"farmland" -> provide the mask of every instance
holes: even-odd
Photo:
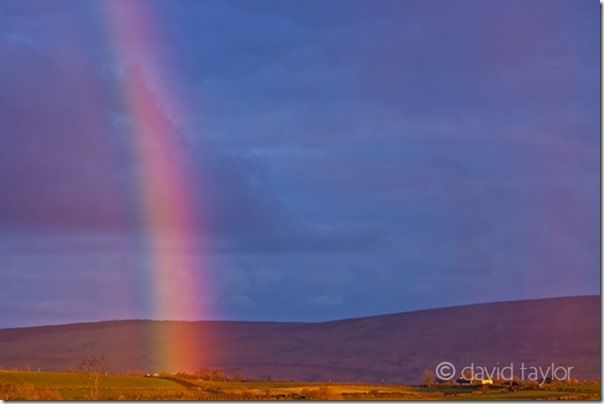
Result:
[[[508,386],[498,385],[485,387],[473,386],[437,385],[429,387],[424,386],[281,381],[212,381],[166,374],[150,377],[143,375],[103,374],[94,382],[84,372],[37,372],[14,370],[2,370],[0,374],[0,399],[9,400],[82,400],[89,399],[112,400],[248,400],[252,399],[269,400],[470,400],[582,399],[600,400],[600,384],[596,382],[567,384],[525,385],[512,389]]]

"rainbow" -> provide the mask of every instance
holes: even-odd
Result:
[[[189,158],[183,145],[184,137],[170,117],[170,112],[178,108],[171,86],[168,66],[171,60],[162,44],[149,1],[103,1],[104,19],[120,70],[119,93],[128,115],[134,155],[136,160],[139,201],[149,260],[149,265],[145,265],[146,281],[151,290],[150,302],[153,319],[184,320],[198,319],[206,315],[198,302],[205,292],[199,282],[200,261],[190,252],[192,246],[199,242],[200,234],[199,202],[195,197]],[[164,324],[157,326],[148,336],[155,356],[150,362],[156,370],[179,371],[193,370],[198,356],[198,335],[185,335],[191,327],[181,324]]]

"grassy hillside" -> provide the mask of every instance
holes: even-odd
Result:
[[[498,362],[546,366],[553,362],[562,366],[574,366],[573,377],[583,380],[600,379],[600,296],[532,300],[474,305],[319,323],[217,322],[121,321],[0,330],[0,364],[7,368],[54,370],[78,369],[81,359],[90,356],[104,357],[108,369],[113,372],[125,373],[135,370],[149,371],[193,372],[201,368],[223,369],[230,374],[238,373],[249,379],[284,379],[288,380],[418,384],[424,369],[434,369],[438,363],[445,360],[464,367],[470,360],[485,366],[493,366]],[[194,363],[192,369],[165,369],[155,360],[158,343],[152,336],[170,329],[171,340],[161,342],[186,348]]]

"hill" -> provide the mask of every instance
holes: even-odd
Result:
[[[459,368],[473,363],[483,366],[503,366],[507,364],[537,366],[573,366],[573,377],[584,379],[600,379],[600,296],[585,296],[480,304],[318,323],[229,322],[213,321],[187,322],[132,320],[6,329],[0,330],[0,363],[6,368],[25,368],[48,370],[76,369],[82,358],[93,355],[103,356],[110,370],[122,372],[137,370],[156,371],[161,369],[155,355],[159,344],[169,344],[185,348],[195,363],[195,368],[220,368],[229,373],[238,372],[247,378],[402,383],[420,383],[423,369],[433,369],[442,361],[450,361]],[[162,342],[152,338],[159,330],[170,339]]]

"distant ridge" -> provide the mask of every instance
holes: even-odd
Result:
[[[6,368],[26,368],[48,370],[76,369],[81,359],[91,355],[103,356],[110,370],[122,372],[137,370],[162,371],[152,355],[158,348],[150,337],[161,328],[171,328],[177,336],[164,343],[196,346],[190,353],[198,368],[220,368],[229,373],[238,372],[248,378],[404,383],[420,383],[423,369],[433,369],[440,361],[448,361],[462,367],[472,362],[486,366],[514,363],[548,367],[552,362],[561,366],[574,366],[573,376],[582,379],[600,379],[600,296],[578,296],[478,304],[314,323],[215,321],[183,322],[140,320],[124,320],[4,329],[0,331],[0,364]]]

